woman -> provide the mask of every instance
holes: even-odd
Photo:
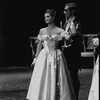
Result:
[[[93,73],[92,82],[89,94],[88,100],[99,100],[99,55],[98,55],[95,66],[94,67]],[[99,45],[99,38],[94,38],[93,41],[94,46],[98,47]]]
[[[68,39],[69,37],[66,32],[62,29],[57,27],[54,23],[55,14],[56,14],[54,10],[48,8],[44,15],[46,24],[48,24],[48,26],[44,28],[40,29],[40,31],[38,37],[39,41],[40,41],[38,46],[36,60],[34,69],[31,80],[30,85],[28,90],[27,99],[30,100],[76,100],[75,97],[76,99],[72,85],[72,83],[67,66],[65,59],[62,52],[57,47],[60,40],[61,42],[62,38],[64,38]],[[43,48],[40,52],[39,48],[41,47],[41,43],[43,46]]]

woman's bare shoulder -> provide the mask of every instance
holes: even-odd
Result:
[[[45,33],[46,27],[45,28],[41,28],[39,34],[42,35]]]
[[[64,30],[64,29],[57,27],[57,33],[59,33],[59,34],[65,31]]]

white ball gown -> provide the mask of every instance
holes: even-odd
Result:
[[[72,82],[67,66],[65,59],[62,52],[58,49],[57,48],[57,44],[59,43],[59,39],[60,41],[62,37],[61,33],[65,30],[63,30],[57,27],[52,34],[53,35],[47,35],[47,32],[45,28],[42,29],[42,33],[38,35],[38,39],[43,41],[43,45],[44,47],[39,54],[37,59],[35,65],[31,79],[27,95],[26,99],[27,98],[29,100],[76,100],[76,97],[73,89]]]
[[[89,94],[88,100],[99,100],[99,55],[96,61],[96,63],[94,67],[93,74],[92,81]]]

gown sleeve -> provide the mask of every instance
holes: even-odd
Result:
[[[37,37],[39,41],[42,41],[43,39],[43,29],[40,29],[39,33]]]
[[[42,35],[40,34],[39,33],[37,37],[39,41],[42,41]]]

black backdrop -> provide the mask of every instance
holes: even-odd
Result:
[[[29,39],[28,37],[35,36],[37,36],[38,33],[40,28],[45,27],[44,16],[44,14],[47,8],[52,8],[57,11],[57,18],[56,23],[58,27],[60,22],[60,21],[64,22],[64,18],[63,11],[65,4],[69,2],[75,2],[78,6],[77,12],[77,16],[79,20],[82,24],[82,29],[83,27],[82,33],[86,34],[89,33],[98,33],[99,31],[99,0],[44,0],[46,1],[40,0],[17,0],[2,0],[0,3],[1,4],[0,15],[0,66],[28,66],[30,65],[32,61],[30,44]]]

